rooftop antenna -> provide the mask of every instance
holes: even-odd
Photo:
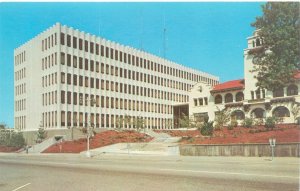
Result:
[[[166,31],[167,33],[166,24],[165,17],[165,13],[164,11],[163,20],[163,58],[166,58],[166,48],[167,50],[166,45],[166,39],[167,41],[166,36]]]
[[[143,16],[143,9],[141,9],[140,14],[140,31],[141,29],[140,33],[141,31],[140,38],[140,48],[143,52],[143,39],[144,29],[144,25],[143,21],[144,23]]]

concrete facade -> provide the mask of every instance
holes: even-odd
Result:
[[[120,118],[127,116],[133,121],[138,118],[143,118],[146,128],[161,129],[173,129],[173,105],[189,102],[189,89],[198,82],[205,82],[211,85],[218,84],[219,78],[215,76],[180,65],[173,62],[136,49],[113,42],[104,39],[57,23],[21,46],[15,49],[14,54],[15,94],[15,108],[14,117],[15,129],[26,131],[37,130],[40,126],[46,129],[64,129],[74,127],[83,127],[90,124],[97,128],[110,128],[115,127]],[[123,127],[130,128],[135,125],[127,125],[124,122]]]
[[[209,120],[213,121],[217,115],[218,109],[221,110],[226,108],[231,114],[231,120],[235,118],[240,126],[245,118],[253,118],[257,124],[264,124],[266,117],[276,116],[282,119],[282,123],[295,123],[300,121],[299,116],[294,116],[292,112],[293,108],[300,105],[300,97],[299,93],[300,85],[300,71],[296,71],[295,78],[295,83],[286,85],[283,89],[279,89],[274,92],[258,88],[256,85],[257,80],[254,77],[256,72],[251,72],[254,67],[252,60],[254,55],[250,53],[260,48],[263,42],[263,40],[258,35],[256,30],[253,35],[247,39],[248,47],[244,51],[244,79],[234,80],[215,85],[213,85],[203,82],[198,83],[190,90],[189,111],[189,115],[193,118],[199,121],[203,120],[203,116],[208,116]]]

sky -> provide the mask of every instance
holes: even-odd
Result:
[[[164,56],[170,60],[183,65],[215,75],[220,77],[221,82],[243,78],[243,50],[247,45],[246,38],[252,35],[254,29],[250,24],[255,21],[256,17],[262,15],[261,2],[226,2],[216,3],[212,2],[176,3],[110,3],[106,2],[98,3],[80,3],[0,3],[0,122],[5,123],[10,127],[14,127],[14,74],[13,53],[14,49],[20,46],[57,22],[94,35],[148,52],[158,56]],[[166,30],[164,38],[164,29]]]

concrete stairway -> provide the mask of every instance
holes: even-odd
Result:
[[[168,134],[164,133],[157,133],[150,129],[148,129],[144,132],[148,135],[152,137],[154,137],[154,139],[150,142],[155,143],[173,143],[177,142],[182,138],[180,137],[172,137]]]
[[[182,138],[180,137],[172,137],[169,135],[165,133],[157,133],[151,130],[146,130],[145,133],[150,136],[155,138],[150,142],[148,143],[120,143],[103,147],[91,150],[91,152],[92,156],[96,156],[98,155],[107,153],[112,154],[125,154],[146,155],[159,155],[178,156],[179,154],[179,148],[177,142]],[[84,154],[87,152],[83,152],[80,154]]]
[[[57,140],[55,137],[50,137],[52,138],[49,138],[38,144],[34,145],[30,148],[28,149],[28,153],[40,153],[46,149],[53,145],[59,141],[61,140]],[[22,152],[22,153],[26,153],[26,150],[25,150],[23,151]]]

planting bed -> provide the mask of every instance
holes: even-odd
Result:
[[[17,147],[9,147],[1,145],[0,146],[0,152],[7,152],[7,153],[11,152],[15,152],[19,150],[21,148]]]
[[[202,136],[198,130],[176,131],[178,130],[165,130],[161,131],[177,137],[183,137],[181,144],[221,144],[244,143],[268,143],[268,139],[271,137],[276,138],[278,144],[279,143],[300,142],[300,130],[299,126],[295,125],[279,125],[272,130],[268,130],[263,126],[258,126],[250,128],[240,127],[236,127],[232,130],[228,130],[225,126],[222,130],[215,130],[211,137],[207,136]]]
[[[153,138],[148,136],[148,135],[134,131],[125,131],[119,132],[110,130],[100,133],[96,134],[93,138],[90,139],[90,149],[92,149],[109,145],[118,143],[131,142],[129,143],[138,142],[148,142],[152,140]],[[79,153],[86,150],[87,148],[87,140],[85,138],[81,139],[72,141],[65,141],[61,143],[56,144],[43,151],[43,153]]]

